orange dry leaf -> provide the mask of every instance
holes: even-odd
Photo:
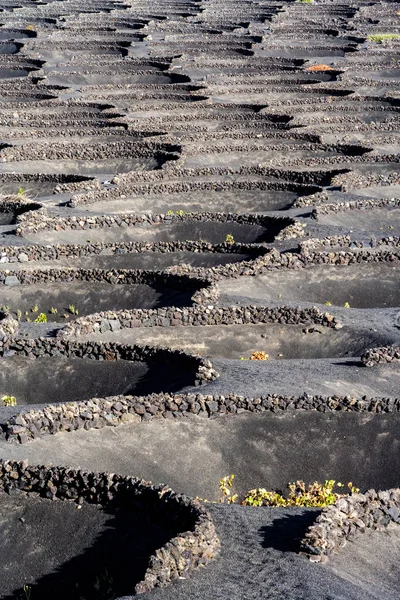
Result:
[[[255,351],[251,354],[250,359],[251,360],[267,360],[269,359],[269,355],[262,351]]]
[[[317,65],[311,66],[307,68],[306,67],[306,71],[322,71],[335,70],[331,66],[323,64],[319,64]]]

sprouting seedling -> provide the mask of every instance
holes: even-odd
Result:
[[[179,217],[183,217],[185,213],[183,210],[178,210],[177,212],[176,210],[176,215],[181,216]]]
[[[225,240],[226,243],[230,244],[234,244],[235,242],[234,238],[232,234],[227,234]]]
[[[23,187],[20,187],[17,193],[17,195],[21,196],[24,195],[25,191]]]
[[[19,321],[20,321],[22,317],[22,311],[19,309],[18,309],[16,314],[18,322]]]
[[[350,308],[350,306],[349,302],[346,301],[344,304],[344,308],[346,308],[346,309]]]
[[[38,305],[34,305],[31,309],[31,312],[36,313],[34,312],[38,312],[39,308]]]
[[[44,313],[40,313],[34,321],[34,323],[47,323],[47,315]]]
[[[174,211],[172,210],[168,210],[167,213],[167,215],[171,216],[174,215]]]
[[[3,395],[1,399],[4,405],[7,406],[16,406],[17,404],[16,397],[14,396],[7,395]]]
[[[333,304],[329,301],[326,301],[325,304],[326,306],[330,306]]]
[[[52,307],[49,309],[49,313],[52,314],[57,314],[58,310],[56,309],[58,308]]]
[[[32,588],[30,585],[25,585],[23,586],[24,596],[25,600],[30,600],[31,596],[31,592]]]
[[[72,305],[69,305],[68,309],[70,313],[74,315],[78,315],[79,314],[78,310],[75,306],[71,304]]]

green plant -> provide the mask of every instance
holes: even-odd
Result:
[[[185,213],[183,210],[178,210],[177,212],[176,210],[176,215],[181,216],[179,217],[183,217]]]
[[[23,592],[24,594],[23,599],[26,600],[30,600],[31,596],[32,587],[29,585],[24,585],[23,588]]]
[[[233,475],[222,477],[218,485],[222,495],[220,499],[220,503],[224,503],[231,504],[236,502],[238,495],[236,494],[232,494],[233,481],[235,476]]]
[[[371,34],[368,36],[368,40],[377,43],[382,43],[386,41],[396,40],[400,40],[400,34],[394,33],[380,33],[378,34]]]
[[[20,321],[22,317],[22,311],[19,309],[18,309],[16,314],[18,322],[19,321]]]
[[[38,305],[36,305],[31,308],[31,312],[36,313],[34,312],[38,312],[39,308]]]
[[[2,305],[1,307],[0,305],[0,310],[3,312],[9,312],[10,308],[10,306],[8,305]]]
[[[4,406],[16,406],[17,404],[17,402],[16,397],[8,395],[4,395],[1,397],[2,403],[3,401]]]
[[[167,213],[167,215],[171,216],[174,215],[174,211],[172,210],[168,210]]]
[[[47,315],[44,313],[40,313],[34,321],[34,323],[47,323],[48,319],[47,320]]]
[[[350,308],[350,304],[346,301],[344,304],[344,308],[348,308],[346,309]]]
[[[315,0],[295,0],[297,4],[298,3],[311,3],[313,4]]]
[[[330,306],[333,304],[329,301],[327,301],[326,300],[325,305]]]
[[[57,314],[58,310],[56,309],[58,308],[52,307],[49,309],[49,313],[52,314]]]
[[[69,305],[68,309],[70,313],[74,315],[78,315],[79,314],[78,310],[75,306],[71,304],[72,305]]]
[[[248,491],[241,505],[256,506],[287,506],[310,507],[324,507],[335,503],[338,499],[347,494],[341,494],[334,492],[335,484],[339,489],[345,486],[339,482],[336,484],[335,480],[327,480],[323,483],[315,482],[306,486],[303,480],[288,484],[289,494],[287,498],[278,492],[272,492],[262,488],[258,488]],[[347,485],[350,493],[358,493],[359,489],[350,482]]]
[[[230,244],[234,244],[235,242],[234,238],[232,234],[227,234],[225,240],[226,243]]]
[[[17,193],[17,195],[21,196],[24,195],[25,191],[24,188],[20,187]]]

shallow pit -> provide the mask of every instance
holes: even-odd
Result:
[[[0,359],[0,396],[6,395],[16,397],[17,406],[87,400],[93,397],[104,397],[113,395],[144,394],[169,390],[176,391],[194,381],[194,374],[170,364],[137,362],[122,360],[112,361],[104,360],[100,361],[82,358],[68,358],[60,356],[33,358],[17,355]]]
[[[175,213],[182,210],[186,212],[229,212],[233,213],[242,212],[256,212],[277,211],[289,209],[295,201],[302,194],[291,191],[281,191],[260,189],[248,190],[236,189],[221,191],[193,191],[182,194],[164,194],[160,196],[138,196],[107,200],[83,206],[83,210],[106,213],[111,212],[115,213],[134,212],[138,214],[142,213],[165,214],[171,210]]]
[[[388,343],[388,337],[373,331],[359,331],[355,329],[345,328],[338,330],[318,325],[284,325],[272,323],[265,324],[184,326],[123,329],[117,332],[101,334],[101,340],[120,341],[124,343],[146,344],[157,346],[166,346],[175,349],[181,349],[204,357],[239,360],[248,359],[254,351],[264,351],[271,361],[283,362],[290,359],[312,359],[358,357],[368,348],[382,346]],[[81,339],[96,339],[96,335],[92,334]],[[266,361],[250,361],[256,363],[261,363]]]
[[[140,308],[146,309],[164,306],[188,306],[192,304],[191,298],[196,288],[188,286],[186,291],[182,285],[180,289],[158,285],[134,284],[123,284],[115,285],[104,282],[77,281],[69,283],[61,283],[23,284],[11,287],[7,286],[0,286],[0,304],[15,317],[18,315],[21,321],[35,321],[40,313],[45,314],[48,322],[67,323],[79,317],[107,310],[118,310]]]
[[[118,235],[118,242],[147,242],[202,241],[214,244],[224,243],[228,235],[233,237],[234,242],[241,243],[272,243],[279,232],[292,223],[291,219],[270,219],[264,218],[264,225],[240,223],[233,221],[179,221],[168,224],[143,224],[122,228],[117,226],[111,227],[101,227],[83,230],[45,231],[24,234],[24,238],[29,241],[43,243],[67,243],[80,244],[88,242],[113,242]]]
[[[375,209],[362,210],[356,209],[352,210],[327,213],[318,215],[318,223],[325,225],[332,225],[338,227],[344,228],[348,231],[367,231],[377,236],[381,234],[383,236],[396,234],[400,229],[400,209],[396,208],[373,208]]]
[[[262,298],[262,303],[306,302],[324,304],[329,303],[333,305],[342,307],[347,303],[353,308],[383,308],[398,307],[400,303],[400,274],[397,265],[385,263],[374,263],[343,266],[317,266],[297,271],[272,271],[265,275],[258,276],[245,283],[238,281],[225,280],[220,282],[221,301],[230,304],[236,303],[245,304],[257,302]]]
[[[139,507],[106,507],[83,503],[78,507],[77,503],[59,500],[55,501],[23,495],[9,496],[3,492],[0,496],[0,554],[5,570],[0,582],[0,596],[6,600],[19,600],[27,597],[23,586],[29,586],[28,593],[34,598],[68,600],[82,598],[86,600],[110,599],[133,593],[135,585],[143,579],[150,557],[156,549],[165,545],[176,533],[176,526],[156,518],[151,509],[147,511]],[[23,557],[23,569],[21,569],[21,557]]]

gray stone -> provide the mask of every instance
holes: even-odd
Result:
[[[21,285],[20,282],[16,276],[6,276],[4,283],[4,285],[12,287],[13,286]]]

